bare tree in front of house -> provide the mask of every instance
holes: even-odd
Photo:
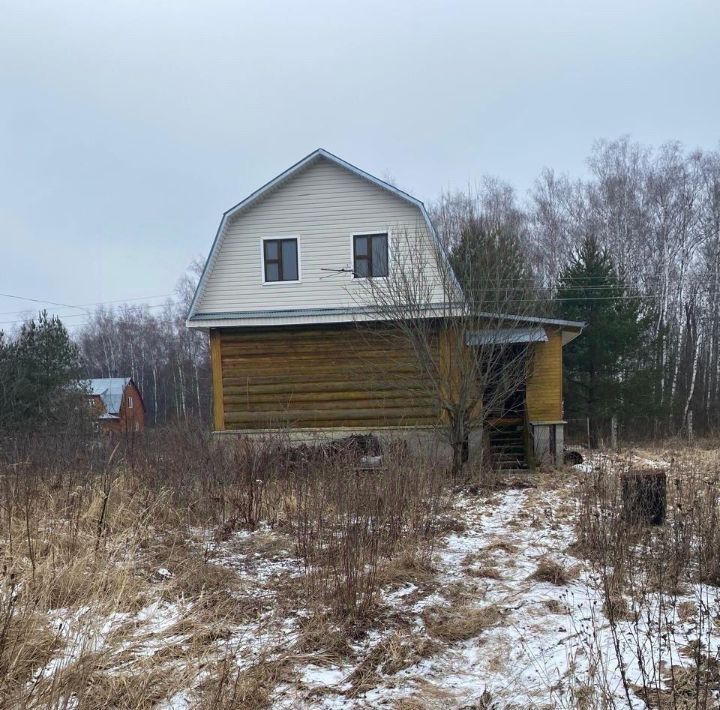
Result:
[[[452,447],[452,474],[458,477],[467,462],[471,436],[482,441],[484,431],[489,424],[510,418],[523,417],[524,385],[527,379],[533,330],[523,320],[524,315],[537,313],[533,274],[525,263],[521,244],[514,234],[477,217],[456,220],[460,232],[452,234],[454,249],[448,254],[440,242],[432,243],[436,260],[428,260],[426,232],[395,234],[387,277],[363,279],[363,297],[391,325],[386,336],[400,339],[410,348],[420,372],[410,373],[408,385],[425,390],[435,403],[438,411],[438,427]]]

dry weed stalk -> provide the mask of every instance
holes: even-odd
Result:
[[[312,597],[331,600],[339,616],[364,616],[371,609],[382,581],[387,581],[388,565],[381,570],[381,563],[401,554],[406,561],[412,556],[415,570],[427,569],[432,554],[436,520],[446,501],[443,494],[443,481],[434,469],[407,461],[405,456],[398,461],[389,456],[385,469],[360,473],[355,469],[338,466],[308,469],[293,479],[298,510],[297,539],[298,555],[303,561]]]

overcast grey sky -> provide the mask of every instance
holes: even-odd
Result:
[[[428,202],[444,188],[461,187],[487,173],[501,177],[525,192],[544,165],[580,176],[593,141],[625,134],[649,144],[677,138],[690,147],[716,148],[720,137],[720,2],[683,0],[463,1],[458,2],[330,0],[321,2],[95,1],[0,1],[0,292],[76,305],[170,294],[180,273],[194,256],[207,255],[221,212],[316,147],[324,147],[377,176],[391,174],[400,186]],[[0,297],[0,328],[9,328],[16,312],[34,305]],[[68,324],[83,321],[78,310]]]

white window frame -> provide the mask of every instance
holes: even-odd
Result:
[[[291,234],[289,235],[279,235],[262,237],[260,243],[260,254],[261,284],[264,286],[273,286],[302,283],[301,254],[301,240],[299,235]],[[298,278],[294,280],[265,281],[265,263],[264,258],[265,252],[264,245],[266,241],[289,240],[291,239],[296,240],[297,246],[297,266]]]
[[[392,270],[393,258],[393,251],[392,246],[393,242],[391,229],[379,229],[361,232],[353,232],[350,237],[350,270],[352,279],[357,280],[373,279],[376,280],[387,280]],[[370,236],[386,234],[387,238],[388,264],[388,276],[355,276],[355,256],[354,249],[355,237]]]
[[[128,405],[128,409],[133,409],[134,407],[134,405],[132,395],[128,395],[127,400]]]

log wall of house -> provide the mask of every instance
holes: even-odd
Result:
[[[533,351],[531,369],[526,388],[526,405],[528,417],[531,422],[554,422],[561,421],[563,416],[562,407],[562,335],[559,329],[546,327],[547,342],[533,344]]]
[[[239,331],[211,330],[211,357],[213,370],[214,424],[216,430],[234,430],[303,428],[420,426],[437,424],[438,416],[430,389],[423,386],[416,358],[405,340],[380,329],[364,328],[352,324],[342,327]]]

